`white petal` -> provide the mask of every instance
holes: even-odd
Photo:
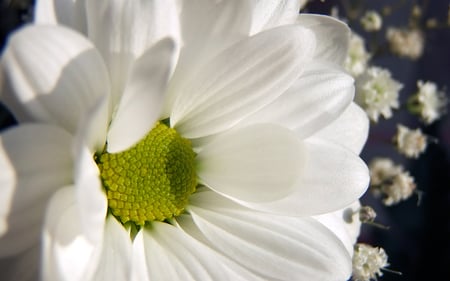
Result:
[[[273,102],[248,117],[238,124],[241,126],[248,124],[265,122],[278,124],[289,128],[295,130],[300,138],[305,138],[327,125],[338,117],[344,110],[352,100],[354,95],[354,82],[352,77],[344,73],[341,69],[328,65],[320,63],[312,65],[308,65],[302,75],[289,89]]]
[[[57,189],[73,181],[73,173],[71,153],[71,136],[66,132],[56,127],[45,125],[23,125],[6,131],[1,135],[0,142],[0,222],[2,235],[0,239],[0,257],[15,254],[29,247],[38,241],[47,201]]]
[[[222,256],[191,237],[179,229],[166,223],[154,222],[150,229],[142,229],[135,239],[134,246],[138,259],[145,262],[145,264],[139,263],[140,267],[134,280],[191,280],[193,281],[202,280],[218,281],[223,280],[245,280],[229,267],[232,263],[224,261]]]
[[[142,56],[136,60],[132,68],[129,79],[119,105],[118,110],[111,124],[108,134],[108,145],[107,150],[112,153],[116,153],[129,148],[135,144],[145,136],[152,128],[159,117],[161,112],[164,95],[171,70],[171,63],[174,53],[175,46],[173,41],[169,39],[163,39],[145,52]]]
[[[316,215],[334,211],[343,208],[358,199],[367,189],[369,182],[369,175],[367,166],[357,155],[341,146],[317,139],[311,137],[304,141],[304,154],[303,156],[306,160],[300,173],[298,181],[290,194],[283,198],[276,201],[268,202],[260,202],[254,203],[246,201],[239,201],[239,203],[254,209],[277,214],[282,214],[295,216]]]
[[[334,143],[342,145],[357,154],[361,152],[368,137],[369,129],[369,120],[366,113],[356,104],[352,102],[340,116],[333,122],[315,134],[315,137],[322,138]]]
[[[40,241],[36,241],[36,245],[29,249],[13,257],[0,259],[0,269],[2,280],[27,281],[39,280],[38,279],[40,267],[40,256],[41,252],[39,244]]]
[[[109,79],[104,65],[100,56],[90,42],[74,31],[60,26],[32,26],[27,27],[12,35],[2,58],[2,67],[6,76],[5,81],[13,91],[5,93],[3,100],[19,119],[43,122],[54,123],[62,126],[71,132],[75,133],[81,117],[97,100],[98,98],[109,94]]]
[[[88,35],[102,54],[107,64],[109,69],[113,87],[114,104],[117,104],[124,89],[131,68],[135,59],[143,55],[147,48],[163,38],[168,36],[177,40],[179,37],[179,25],[175,0],[136,0],[132,1],[112,0],[87,1],[88,29]]]
[[[76,201],[75,194],[73,185],[61,189],[53,196],[47,209],[43,234],[43,252],[42,279],[50,281],[64,281],[89,280],[94,272],[97,266],[102,247],[102,241],[99,243],[92,243],[84,237],[79,216],[79,208]],[[102,228],[102,226],[92,225],[91,228]]]
[[[85,4],[85,0],[40,0],[36,1],[34,13],[34,22],[40,24],[61,24],[75,29],[85,34],[86,34],[86,23]]]
[[[298,280],[299,276],[303,280],[347,280],[351,272],[351,259],[341,242],[325,227],[311,218],[302,218],[275,216],[250,210],[240,206],[210,191],[195,193],[190,199],[191,203],[189,211],[197,227],[199,232],[191,234],[198,237],[200,232],[203,236],[199,238],[209,241],[210,245],[236,262],[261,276],[266,280]]]
[[[166,100],[165,111],[162,118],[169,118],[174,100],[183,87],[181,83],[192,75],[193,69],[207,61],[212,57],[244,37],[248,36],[250,25],[250,17],[251,9],[249,1],[235,0],[220,1],[200,0],[180,0],[180,25],[183,44],[180,55],[174,75],[172,79],[171,89]]]
[[[83,230],[83,235],[94,244],[100,242],[103,236],[103,228],[107,212],[107,198],[102,186],[100,178],[100,173],[98,167],[94,161],[93,156],[87,147],[82,146],[76,148],[75,185],[76,186],[75,191],[78,211],[81,226]]]
[[[358,210],[360,206],[359,200],[355,202],[344,208],[337,211],[321,215],[314,218],[324,225],[336,235],[342,241],[350,255],[353,256],[353,249],[354,245],[357,241],[360,231],[361,223],[358,217]]]
[[[294,0],[253,0],[254,4],[252,26],[251,30],[251,34],[259,32],[266,29],[287,24],[291,24],[294,23],[300,11],[301,1]]]
[[[107,281],[116,280],[130,280],[131,272],[132,245],[130,236],[122,224],[120,224],[114,216],[109,216],[106,221],[102,252],[99,263],[92,281],[98,281],[103,280]]]
[[[110,108],[110,101],[109,97],[105,96],[99,98],[95,104],[88,110],[86,112],[81,119],[78,130],[75,137],[75,146],[78,148],[87,146],[92,155],[97,152],[101,152],[105,149],[107,132],[110,121],[111,115]]]
[[[198,152],[197,161],[198,176],[201,183],[230,198],[252,202],[258,202],[273,201],[281,198],[292,192],[293,187],[298,179],[298,174],[302,167],[305,160],[301,154],[304,154],[302,145],[293,132],[278,126],[266,124],[257,124],[226,133],[217,137],[210,143],[206,145]]]
[[[221,53],[198,70],[193,69],[193,78],[185,83],[174,104],[170,122],[184,137],[193,138],[205,136],[220,132],[231,127],[248,115],[274,100],[290,87],[293,82],[299,77],[305,65],[309,60],[315,47],[315,40],[313,34],[308,30],[295,26],[289,26],[269,30],[237,43]]]
[[[346,24],[332,17],[322,15],[302,14],[297,18],[297,23],[314,31],[317,41],[321,44],[317,44],[317,48],[314,55],[315,59],[331,62],[342,65],[347,55],[350,36],[350,29]]]

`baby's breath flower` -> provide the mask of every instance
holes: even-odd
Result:
[[[419,155],[424,152],[427,146],[427,137],[422,132],[419,128],[412,130],[405,126],[398,124],[397,127],[397,132],[393,139],[393,142],[400,153],[410,158],[418,158]]]
[[[388,257],[383,248],[377,247],[373,247],[369,245],[361,243],[357,243],[354,247],[353,266],[353,274],[352,279],[355,281],[366,281],[375,280],[384,274],[380,270],[384,268],[389,265],[387,261]]]
[[[372,66],[368,69],[356,79],[356,90],[355,101],[364,109],[371,120],[377,123],[380,115],[387,119],[392,117],[392,109],[397,109],[399,106],[399,92],[403,86],[401,83],[393,79],[389,70],[379,67]]]
[[[376,158],[371,161],[369,165],[370,175],[370,186],[378,186],[382,184],[386,181],[389,180],[397,174],[402,172],[403,170],[402,166],[395,165],[391,159],[387,158],[383,158],[379,157],[381,158]]]
[[[398,56],[403,57],[409,58],[414,60],[419,58],[422,55],[424,47],[424,34],[418,29],[394,28],[392,27],[387,29],[386,37],[388,41],[391,52]]]
[[[370,185],[372,193],[376,196],[382,196],[384,205],[390,206],[407,199],[414,193],[416,186],[414,179],[409,173],[408,171],[404,171],[402,166],[396,165],[388,158],[376,158],[370,162],[369,166],[371,178],[371,182]]]
[[[376,11],[372,10],[368,10],[361,19],[360,22],[365,31],[371,32],[380,30],[382,26],[382,18],[380,14]]]
[[[344,65],[346,70],[354,77],[355,77],[361,74],[366,70],[368,62],[370,58],[370,55],[366,49],[364,39],[356,33],[352,33],[349,44],[349,50]]]
[[[372,223],[375,219],[377,214],[373,208],[369,206],[361,206],[361,207],[358,212],[360,221],[363,223]]]
[[[416,185],[412,176],[410,176],[409,172],[403,172],[396,175],[393,179],[391,184],[387,184],[383,185],[382,190],[386,197],[383,199],[383,203],[388,206],[390,206],[407,199],[411,196],[416,188]]]
[[[412,113],[418,115],[424,123],[428,125],[439,119],[445,112],[448,101],[445,92],[438,90],[436,83],[430,81],[424,82],[420,80],[417,83],[417,92],[408,99],[408,110]]]

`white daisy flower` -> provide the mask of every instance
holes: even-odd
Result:
[[[345,280],[351,275],[351,252],[342,240],[312,216],[335,211],[345,207],[359,198],[368,185],[368,169],[358,156],[367,136],[367,118],[353,102],[353,80],[339,68],[345,58],[349,31],[345,25],[328,17],[308,15],[292,16],[298,5],[274,5],[269,1],[185,1],[105,1],[41,1],[37,3],[37,23],[61,23],[73,29],[55,25],[36,25],[27,27],[12,35],[1,60],[5,80],[2,98],[20,122],[18,126],[3,132],[0,141],[1,190],[0,197],[0,257],[17,257],[8,274],[13,279],[26,268],[32,278],[42,263],[41,276],[43,280],[292,280],[299,277],[310,280]],[[272,16],[257,18],[261,13]]]
[[[380,115],[387,119],[392,117],[392,109],[397,109],[399,106],[399,92],[403,86],[401,83],[393,79],[389,70],[379,67],[372,66],[365,71],[365,72],[356,78],[356,92],[355,101],[364,109],[371,120],[377,123]]]

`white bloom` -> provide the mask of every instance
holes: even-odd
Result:
[[[422,55],[424,47],[424,36],[422,32],[418,29],[413,29],[399,28],[389,27],[386,33],[386,37],[388,41],[391,52],[399,56],[408,58],[413,59],[418,59]]]
[[[397,127],[397,132],[393,139],[393,141],[398,151],[404,155],[411,158],[416,158],[426,150],[427,144],[427,137],[422,132],[419,128],[412,130],[405,126],[398,124]]]
[[[351,252],[346,241],[311,216],[337,211],[356,201],[368,185],[368,169],[358,156],[367,137],[368,119],[353,102],[353,79],[341,70],[347,49],[348,28],[332,18],[309,15],[292,16],[300,8],[296,5],[273,5],[271,1],[103,1],[58,2],[57,10],[51,1],[37,2],[37,23],[61,23],[79,31],[56,25],[37,25],[24,28],[12,36],[2,58],[5,87],[1,97],[22,124],[3,133],[0,139],[0,166],[2,170],[0,196],[0,257],[20,256],[11,274],[39,267],[42,262],[41,277],[45,280],[291,280],[300,277],[307,280],[346,280],[351,273]],[[289,18],[296,24],[282,26]],[[262,13],[271,17],[257,17]]]
[[[381,191],[384,195],[383,203],[388,206],[390,206],[404,200],[408,199],[414,192],[416,188],[416,185],[412,176],[410,176],[409,172],[403,172],[396,175],[392,180],[391,184],[384,184]]]
[[[380,115],[387,119],[392,117],[392,109],[397,109],[399,106],[399,92],[403,86],[402,84],[392,78],[389,70],[387,69],[373,66],[369,68],[362,74],[356,78],[356,92],[355,101],[364,109],[371,120],[377,123]]]
[[[356,33],[352,33],[350,40],[348,54],[345,61],[345,69],[354,77],[355,77],[361,74],[366,70],[368,62],[370,58],[370,54],[366,50],[364,39]]]
[[[369,165],[371,180],[370,184],[371,186],[371,191],[377,196],[382,196],[384,205],[390,206],[408,198],[414,193],[416,186],[414,179],[409,173],[408,171],[404,171],[403,167],[399,165],[395,165],[389,158],[374,158]]]
[[[403,170],[402,166],[396,165],[394,163],[391,159],[387,158],[374,158],[369,164],[370,178],[370,182],[371,186],[377,186],[381,185],[386,181],[390,180],[396,175],[402,172]]]
[[[408,110],[414,114],[419,115],[422,121],[426,124],[430,124],[437,120],[445,113],[447,106],[448,101],[444,91],[438,91],[436,83],[428,81],[426,82],[419,80],[417,84],[418,91],[408,99]]]
[[[364,30],[370,32],[377,31],[381,29],[382,25],[382,18],[380,14],[376,11],[372,10],[368,10],[362,17],[360,20],[360,22]]]
[[[387,261],[388,258],[383,248],[377,247],[373,247],[369,245],[361,243],[355,244],[355,250],[353,258],[353,271],[352,280],[357,281],[363,281],[378,280],[376,279],[384,274],[380,271],[389,265]]]

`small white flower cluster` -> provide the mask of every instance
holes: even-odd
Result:
[[[447,106],[448,102],[445,92],[438,90],[436,83],[430,81],[424,82],[420,80],[417,83],[417,92],[408,99],[408,110],[412,113],[418,115],[423,122],[428,125],[439,119],[446,111]]]
[[[414,179],[409,173],[408,171],[404,171],[403,167],[399,165],[395,165],[389,158],[374,158],[369,165],[370,175],[371,179],[370,186],[372,193],[376,196],[383,196],[383,202],[385,205],[390,206],[407,199],[414,193],[416,186]]]
[[[388,257],[383,248],[377,247],[373,247],[369,245],[361,243],[357,243],[354,247],[353,264],[353,271],[352,280],[357,281],[366,281],[375,280],[384,274],[380,271],[389,265],[388,262]]]
[[[428,141],[427,136],[423,134],[420,128],[413,130],[398,123],[397,128],[397,132],[393,139],[393,142],[399,152],[409,158],[416,158],[426,150]]]
[[[363,73],[366,70],[368,62],[370,58],[370,55],[366,49],[364,39],[357,34],[353,32],[350,38],[348,55],[347,55],[344,66],[347,71],[354,77],[356,77]]]
[[[377,215],[375,211],[372,207],[368,206],[361,206],[359,210],[358,209],[359,216],[359,220],[363,223],[373,223]]]
[[[372,10],[368,10],[361,19],[360,22],[365,31],[370,32],[377,31],[381,29],[382,25],[382,18],[380,14],[376,11]]]
[[[373,66],[370,67],[356,79],[356,89],[355,102],[359,104],[366,112],[371,120],[374,122],[378,122],[380,115],[387,119],[392,117],[392,109],[397,109],[399,106],[399,91],[404,87],[401,83],[393,79],[389,70],[379,67]]]
[[[423,32],[418,29],[399,28],[389,27],[386,33],[386,38],[389,44],[390,51],[394,54],[403,57],[409,58],[414,60],[419,58],[422,54],[424,49],[424,37]]]

